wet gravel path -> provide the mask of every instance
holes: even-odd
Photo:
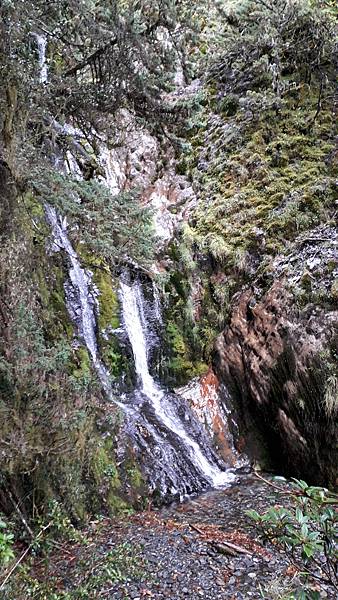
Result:
[[[119,584],[110,590],[109,598],[141,600],[146,598],[178,600],[202,598],[206,600],[230,599],[281,598],[274,594],[273,587],[279,589],[295,576],[285,556],[271,545],[264,546],[245,511],[252,507],[259,512],[276,503],[273,490],[252,475],[238,477],[237,482],[228,489],[211,492],[178,505],[136,515],[121,529],[117,531],[115,542],[126,541],[138,547],[145,561],[143,582],[129,581]],[[233,556],[225,554],[221,544],[216,542],[223,538],[246,549],[249,553]]]
[[[38,559],[31,565],[31,573],[46,592],[37,596],[26,595],[27,583],[24,579],[17,589],[24,591],[5,595],[5,600],[25,600],[30,597],[46,600],[72,599],[143,600],[148,598],[178,600],[184,599],[229,600],[261,599],[274,600],[290,598],[290,592],[301,588],[298,571],[288,562],[287,556],[271,544],[264,542],[251,519],[245,514],[250,508],[260,512],[281,502],[285,505],[290,495],[276,493],[273,487],[252,474],[241,473],[230,487],[192,498],[183,503],[137,513],[120,519],[100,518],[90,523],[82,542],[58,545],[50,556],[50,560]],[[320,598],[335,599],[335,593],[328,588],[321,588]],[[282,483],[283,491],[289,485]]]

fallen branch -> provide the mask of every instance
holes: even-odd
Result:
[[[260,475],[259,475],[257,471],[254,470],[253,472],[256,477],[261,480],[268,485],[283,494],[291,495],[295,495],[295,493],[291,491],[287,491],[279,486],[271,482]]]
[[[0,591],[3,590],[4,587],[10,577],[15,570],[17,568],[28,553],[32,545],[31,543],[31,545],[26,548],[26,549],[20,557],[18,561],[16,562],[7,575],[4,580],[0,587]]]
[[[10,490],[7,487],[7,492],[10,499],[14,508],[23,524],[30,537],[33,538],[34,534],[32,530],[29,526],[26,519],[15,500]]]
[[[245,548],[232,543],[227,541],[223,541],[221,545],[224,545],[230,549],[240,554],[243,554],[252,555],[253,553]]]
[[[195,525],[190,523],[189,524],[190,527],[197,532],[206,539],[207,543],[211,545],[220,552],[229,554],[235,556],[239,554],[244,554],[251,555],[253,553],[244,548],[226,540],[224,540],[220,543],[213,540],[207,540],[207,533]]]
[[[222,554],[226,554],[234,557],[238,556],[238,553],[230,548],[228,548],[225,544],[213,543],[212,546],[215,550]]]
[[[214,548],[221,553],[226,554],[228,554],[232,556],[237,556],[240,554],[244,554],[252,556],[253,553],[242,547],[231,543],[226,541],[224,541],[221,543],[207,540],[208,543]]]
[[[205,532],[196,526],[196,525],[189,523],[189,526],[194,530],[200,534],[203,535],[205,535]]]

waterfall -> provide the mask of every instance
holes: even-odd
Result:
[[[49,205],[45,205],[45,210],[47,218],[52,228],[54,237],[54,250],[64,249],[70,261],[69,280],[65,285],[66,297],[68,312],[77,326],[79,334],[82,338],[87,348],[99,377],[106,393],[111,394],[110,377],[108,371],[100,359],[97,345],[96,330],[95,305],[95,298],[92,293],[90,284],[91,280],[90,274],[82,268],[76,253],[72,246],[67,234],[67,222],[59,216],[54,208]]]
[[[48,77],[48,72],[46,60],[46,55],[47,41],[46,37],[40,34],[35,33],[34,35],[37,41],[39,61],[39,65],[40,69],[39,78],[40,83],[47,83]]]
[[[207,480],[212,487],[219,487],[228,482],[234,476],[227,471],[222,471],[210,456],[207,457],[198,443],[186,430],[185,426],[170,402],[170,397],[155,382],[149,371],[147,341],[147,323],[141,285],[137,280],[133,283],[121,281],[120,286],[120,293],[124,323],[133,351],[136,372],[139,378],[141,392],[146,396],[154,410],[156,416],[162,425],[178,439],[179,446],[183,447],[186,455],[196,468],[203,478]]]
[[[144,300],[141,283],[136,280],[133,285],[125,275],[120,282],[120,297],[125,331],[132,347],[139,387],[130,396],[124,395],[119,399],[113,397],[110,375],[100,356],[97,340],[97,293],[92,282],[92,273],[82,267],[79,258],[68,237],[67,220],[59,215],[55,208],[46,203],[44,212],[53,232],[53,251],[63,250],[68,258],[69,267],[68,272],[69,278],[64,287],[68,312],[77,329],[77,333],[87,349],[107,397],[122,409],[126,417],[124,426],[128,438],[134,445],[134,451],[148,476],[149,488],[160,493],[162,497],[179,497],[212,487],[220,487],[233,480],[234,476],[225,466],[212,448],[210,439],[181,396],[167,393],[156,383],[149,370],[150,354],[159,341],[149,321],[149,312],[158,325],[162,323],[160,302],[156,286],[152,288],[153,303],[150,308]],[[64,161],[55,155],[55,168],[61,172],[71,173],[76,179],[82,179],[78,163],[69,150]],[[47,82],[46,50],[47,42],[43,36],[35,34],[38,43],[40,74],[39,79],[42,84]],[[73,139],[82,134],[69,125],[61,125],[52,119],[54,129],[71,135]],[[116,193],[112,174],[107,167],[105,181],[112,193]]]
[[[82,268],[76,252],[73,247],[68,237],[66,219],[61,217],[52,206],[46,203],[45,208],[46,217],[53,231],[53,249],[57,251],[63,249],[67,255],[70,263],[69,274],[69,280],[65,285],[65,290],[67,307],[72,320],[76,324],[79,334],[86,346],[104,390],[111,398],[111,389],[110,376],[108,371],[100,358],[97,344],[95,311],[96,299],[93,293],[91,282],[91,273]],[[47,40],[45,36],[34,33],[38,46],[40,74],[38,79],[42,83],[46,83],[48,78],[46,59]],[[82,178],[81,172],[77,163],[72,154],[68,151],[66,155],[66,160],[60,163],[59,157],[55,159],[57,170],[71,173],[77,180]],[[55,130],[60,130],[72,136],[79,132],[70,125],[61,125],[53,119],[52,123]]]

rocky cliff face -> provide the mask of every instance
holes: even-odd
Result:
[[[330,372],[334,367],[337,356],[337,325],[338,314],[336,310],[328,311],[313,305],[298,309],[284,279],[275,281],[267,292],[259,298],[250,290],[239,296],[232,314],[229,326],[218,339],[216,347],[216,360],[218,374],[231,391],[240,432],[239,447],[265,467],[271,467],[278,472],[304,478],[309,481],[322,484],[334,483],[337,460],[336,439],[336,423],[334,412],[337,390],[336,381]]]
[[[200,88],[201,106],[188,134],[191,146],[181,165],[193,180],[198,202],[181,234],[176,255],[177,273],[172,276],[172,311],[196,362],[198,357],[208,363],[213,362],[218,379],[232,395],[233,415],[238,424],[237,445],[265,467],[320,483],[334,483],[337,461],[335,429],[338,402],[337,343],[337,143],[336,130],[337,96],[333,79],[334,51],[323,29],[319,61],[322,71],[317,71],[311,52],[314,29],[322,27],[321,17],[296,3],[287,6],[288,19],[277,9],[269,11],[257,6],[253,9],[275,32],[274,42],[266,38],[265,29],[254,28],[252,14],[243,12],[247,27],[240,42],[234,35],[241,20],[231,19],[228,45],[209,72],[208,84]],[[287,41],[292,30],[302,31],[302,42],[291,53]],[[325,70],[327,87],[324,96],[321,78]],[[187,308],[183,321],[179,309],[183,304]],[[182,351],[180,357],[185,360],[189,353]],[[190,330],[185,324],[190,318]]]
[[[241,435],[238,441],[241,448],[264,465],[272,465],[274,469],[319,483],[334,482],[337,462],[336,427],[337,380],[336,376],[338,316],[336,297],[338,266],[338,237],[335,228],[323,225],[298,238],[288,256],[280,256],[274,260],[269,286],[258,280],[246,291],[238,294],[234,301],[229,325],[219,337],[216,345],[215,360],[219,376],[231,390]]]
[[[163,245],[170,242],[178,226],[187,215],[189,208],[194,202],[195,197],[191,183],[187,178],[177,172],[174,148],[168,141],[161,143],[159,139],[145,128],[138,124],[134,117],[126,111],[120,111],[116,118],[119,132],[112,149],[104,148],[101,158],[111,190],[115,194],[125,190],[136,189],[141,191],[140,202],[153,211],[156,234]]]
[[[213,439],[214,445],[218,452],[223,458],[226,464],[235,467],[243,466],[246,462],[245,456],[240,457],[240,453],[235,449],[233,441],[234,440],[233,429],[237,424],[231,421],[230,406],[229,398],[212,368],[210,367],[206,373],[200,377],[192,380],[185,386],[177,389],[177,393],[187,401],[198,418],[203,424]]]

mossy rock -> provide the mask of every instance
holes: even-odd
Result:
[[[79,378],[91,376],[92,368],[91,361],[87,349],[81,346],[82,347],[77,348],[76,353],[76,358],[73,360],[77,367],[73,371],[74,377]]]
[[[118,514],[132,510],[125,496],[119,473],[117,469],[115,461],[113,443],[109,437],[104,440],[100,440],[98,445],[91,458],[91,465],[90,470],[95,482],[95,488],[100,490],[106,507],[111,514]]]
[[[121,483],[118,474],[114,460],[114,452],[111,439],[107,438],[106,440],[102,440],[93,454],[91,458],[91,471],[96,482],[99,484],[107,477],[109,477],[110,483],[113,489],[118,489],[121,487]]]
[[[184,332],[180,328],[180,326],[172,321],[169,321],[166,328],[166,346],[169,357],[167,360],[167,368],[169,372],[169,378],[174,380],[176,384],[183,384],[195,377],[202,375],[207,371],[208,367],[206,363],[199,359],[198,355],[194,356],[191,340],[184,336]]]
[[[116,287],[117,284],[112,279],[110,272],[103,269],[95,269],[94,276],[94,282],[98,288],[99,292],[98,303],[99,301],[99,314],[98,323],[101,331],[109,327],[116,330],[120,324],[120,309]]]

